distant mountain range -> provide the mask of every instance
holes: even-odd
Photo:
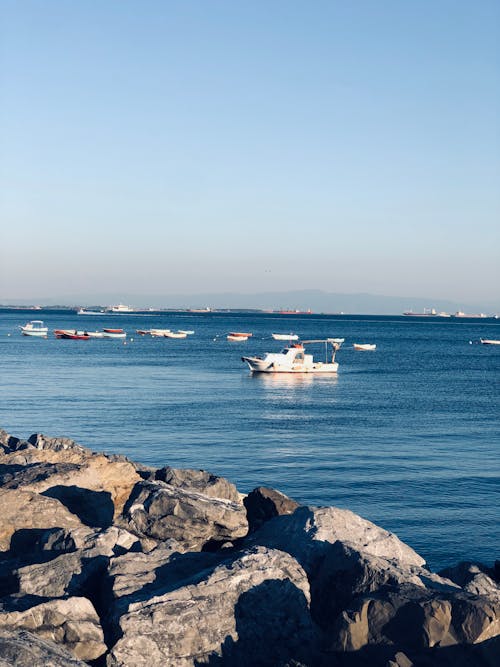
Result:
[[[385,296],[365,293],[347,294],[330,293],[322,290],[299,290],[301,291],[267,292],[251,294],[235,293],[169,294],[162,295],[117,293],[99,294],[61,295],[53,297],[26,299],[0,299],[3,305],[79,306],[106,306],[112,304],[122,303],[138,308],[196,308],[229,309],[310,310],[316,313],[374,314],[400,314],[405,311],[421,312],[430,308],[451,313],[461,310],[470,313],[500,313],[500,303],[485,302],[467,303],[441,299]]]

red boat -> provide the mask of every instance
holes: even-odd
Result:
[[[89,340],[90,336],[85,332],[79,332],[75,330],[54,330],[55,338],[62,339],[85,340]]]

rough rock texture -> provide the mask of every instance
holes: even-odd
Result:
[[[420,566],[425,564],[425,560],[393,534],[364,519],[350,511],[333,507],[323,508],[300,507],[292,515],[280,516],[268,521],[252,535],[251,542],[286,551],[294,556],[308,572],[312,571],[324,556],[334,542],[340,541],[349,546],[360,549],[367,555],[383,557],[394,560],[405,566],[415,565]]]
[[[24,530],[55,528],[63,528],[67,529],[82,528],[83,524],[77,516],[72,513],[57,500],[48,497],[42,496],[35,492],[23,490],[5,490],[0,488],[0,505],[1,509],[0,516],[0,551],[7,551],[10,547],[12,537],[17,531]]]
[[[0,666],[52,666],[91,664],[95,667],[183,667],[433,667],[497,667],[500,663],[500,564],[491,567],[465,562],[434,575],[416,552],[391,533],[344,509],[302,507],[276,490],[259,487],[243,499],[231,482],[201,470],[155,469],[130,462],[124,456],[96,454],[66,438],[50,438],[37,434],[24,441],[0,430]]]
[[[152,598],[130,602],[127,613],[120,617],[119,626],[123,635],[114,646],[108,659],[109,667],[160,664],[190,666],[211,656],[222,656],[227,665],[277,665],[289,660],[311,655],[315,637],[315,630],[308,613],[309,587],[305,573],[295,560],[286,554],[273,550],[259,548],[213,569],[208,569],[193,583],[188,580],[174,590],[161,591],[161,581]]]
[[[440,574],[445,577],[447,577],[465,590],[475,595],[479,595],[487,597],[496,603],[500,603],[500,589],[498,585],[498,578],[495,582],[496,576],[494,568],[489,568],[484,564],[468,562],[461,562],[458,565],[444,569]]]
[[[40,562],[24,564],[25,558],[20,565],[18,559],[5,560],[0,569],[3,579],[8,581],[8,594],[25,595],[53,598],[86,594],[90,597],[94,592],[96,578],[105,573],[111,557],[132,550],[141,548],[137,538],[124,530],[114,526],[102,532],[96,532],[85,536],[79,549],[61,553],[57,550],[53,551],[51,559],[44,559]]]
[[[26,631],[18,630],[7,631],[0,628],[0,667],[85,667],[89,664],[77,659],[62,646],[46,641],[35,635]]]
[[[125,524],[131,531],[157,540],[174,539],[186,550],[197,550],[237,539],[246,535],[248,528],[244,504],[219,498],[208,497],[203,494],[182,488],[174,487],[166,483],[141,481],[137,484],[124,512]]]
[[[199,492],[209,497],[224,499],[239,503],[241,499],[235,485],[231,483],[227,480],[202,470],[184,469],[177,469],[167,466],[156,471],[155,479],[166,483],[174,487]]]
[[[40,433],[30,436],[28,443],[21,441],[0,456],[0,485],[4,488],[21,488],[56,498],[88,525],[103,527],[112,523],[115,516],[119,515],[135,483],[141,478],[135,469],[134,465],[125,459],[117,461],[103,454],[96,454],[67,438],[48,438]]]
[[[300,506],[297,502],[289,498],[284,494],[276,490],[264,487],[258,487],[245,497],[243,501],[246,509],[250,532],[254,531],[267,521],[277,516],[282,515],[291,514]]]
[[[93,660],[104,654],[107,649],[97,613],[88,599],[84,598],[71,598],[63,600],[52,600],[36,604],[28,604],[32,601],[27,598],[21,601],[11,600],[0,604],[0,628],[12,630],[26,630],[42,639],[65,646],[74,656],[83,660]],[[18,610],[14,602],[20,602]]]

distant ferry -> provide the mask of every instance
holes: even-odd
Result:
[[[110,312],[115,313],[131,313],[135,311],[132,307],[122,304],[117,304],[119,305],[111,306],[109,309]]]

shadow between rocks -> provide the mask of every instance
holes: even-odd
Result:
[[[307,601],[303,592],[288,579],[271,579],[263,582],[240,595],[234,611],[237,636],[237,641],[229,635],[222,644],[220,654],[213,654],[203,661],[194,660],[195,667],[285,667],[285,665],[300,665],[314,667],[320,663],[320,657],[314,649],[317,639],[317,631],[311,618]]]
[[[76,486],[70,486],[58,485],[45,490],[41,495],[59,500],[67,509],[78,517],[82,523],[90,527],[97,528],[107,528],[113,524],[114,508],[111,493],[104,491],[96,491]]]

